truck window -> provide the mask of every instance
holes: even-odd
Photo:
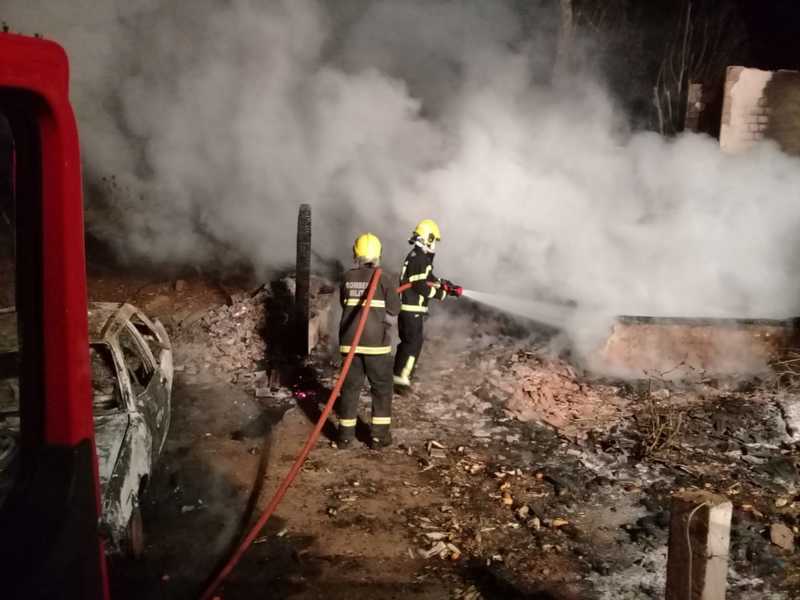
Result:
[[[0,353],[0,429],[6,425],[4,415],[14,414],[18,413],[19,407],[19,379],[18,358],[17,353]]]
[[[16,215],[13,191],[13,142],[10,125],[4,114],[0,111],[0,506],[2,506],[15,481],[18,464],[19,409],[20,399],[19,356],[18,352],[19,340],[17,316],[14,307],[16,300]]]
[[[13,146],[9,124],[6,118],[0,113],[0,311],[7,310],[15,304],[15,216],[12,182]],[[8,332],[0,332],[0,336],[7,336]],[[0,352],[2,349],[2,341],[0,341]],[[16,330],[13,335],[16,339]]]

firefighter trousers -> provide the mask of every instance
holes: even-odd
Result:
[[[398,328],[400,339],[394,364],[394,376],[409,380],[415,371],[423,345],[424,331],[423,332],[424,315],[420,313],[401,311],[398,320]]]
[[[393,391],[392,370],[392,355],[388,353],[379,355],[355,354],[350,368],[342,387],[342,391],[339,403],[339,440],[354,440],[359,406],[359,397],[366,376],[370,383],[372,398],[372,425],[371,429],[372,437],[383,439],[388,435],[391,423],[391,408]]]

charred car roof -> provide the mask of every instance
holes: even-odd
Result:
[[[117,334],[122,327],[135,316],[152,328],[152,322],[138,309],[129,303],[93,302],[89,304],[88,316],[90,344],[106,343]],[[0,309],[0,353],[13,352],[18,351],[18,344],[16,314],[14,307]]]

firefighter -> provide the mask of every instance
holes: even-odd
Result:
[[[448,295],[458,297],[464,289],[444,279],[437,278],[433,273],[433,264],[436,242],[441,240],[440,230],[436,222],[430,219],[424,219],[416,226],[409,241],[414,246],[405,259],[400,278],[400,286],[402,290],[402,302],[400,315],[398,321],[400,340],[394,364],[394,385],[401,389],[407,389],[411,384],[411,378],[417,366],[423,343],[423,327],[424,319],[428,312],[428,304],[430,299],[444,300]]]
[[[371,446],[375,448],[391,445],[392,364],[391,325],[386,319],[386,315],[397,315],[400,309],[400,299],[391,278],[383,273],[374,293],[366,323],[349,371],[342,388],[338,437],[336,445],[340,448],[347,448],[355,437],[360,392],[366,375],[371,387],[372,401]],[[353,249],[355,267],[345,273],[340,292],[341,303],[343,308],[339,333],[341,354],[347,354],[350,350],[371,278],[380,261],[381,244],[378,238],[370,233],[365,233],[356,239]]]

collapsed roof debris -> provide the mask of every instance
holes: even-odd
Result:
[[[180,361],[188,375],[195,375],[202,371],[209,371],[234,383],[254,383],[263,379],[271,361],[280,361],[288,350],[286,346],[295,286],[293,277],[288,276],[270,286],[261,286],[252,291],[229,294],[227,303],[198,311],[185,317],[178,325],[178,338],[181,343]],[[313,277],[311,288],[312,321],[310,329],[310,344],[312,348],[327,336],[333,288],[325,279]]]
[[[619,394],[619,388],[608,385],[581,382],[574,368],[562,360],[544,358],[523,354],[521,360],[518,354],[511,357],[512,364],[502,379],[494,384],[508,395],[506,407],[509,413],[523,422],[532,421],[548,424],[569,438],[585,437],[589,430],[596,430],[612,426],[628,409],[629,401]]]
[[[267,345],[264,339],[266,324],[266,304],[269,294],[266,289],[261,288],[252,294],[238,294],[231,297],[231,303],[213,308],[207,312],[191,327],[184,333],[196,339],[200,353],[197,357],[204,365],[222,373],[232,374],[256,369],[266,358]]]

